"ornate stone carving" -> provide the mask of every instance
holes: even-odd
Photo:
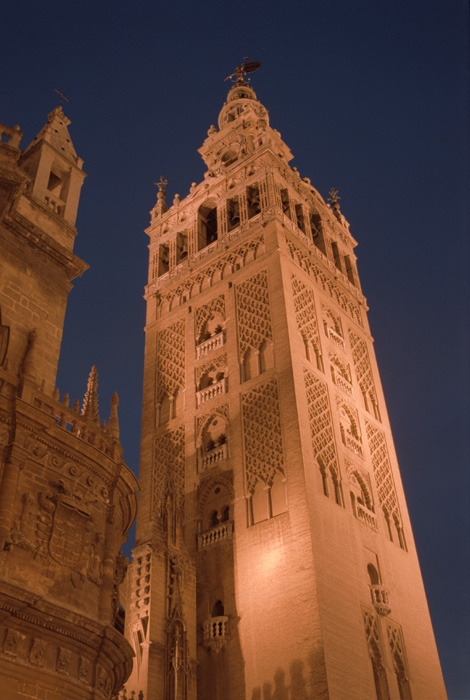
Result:
[[[179,388],[184,386],[185,376],[185,353],[184,320],[181,320],[176,323],[164,329],[158,333],[157,344],[157,396],[159,401],[163,400],[164,396],[175,396]]]
[[[250,348],[256,350],[260,349],[264,341],[272,339],[271,315],[269,301],[267,273],[263,271],[236,286],[237,316],[239,339],[239,355],[242,362],[246,351]]]
[[[56,667],[58,672],[68,674],[69,670],[69,667],[71,659],[71,650],[59,647],[58,651],[57,662]]]
[[[25,638],[25,636],[17,630],[11,628],[7,628],[4,641],[3,650],[4,654],[8,656],[16,658],[19,652],[19,647],[21,643]]]
[[[44,667],[44,660],[46,649],[46,643],[39,639],[35,638],[34,637],[31,647],[29,655],[29,661],[31,665],[39,667]]]
[[[196,384],[199,388],[199,383],[201,379],[204,375],[216,375],[217,371],[223,368],[226,370],[227,364],[227,355],[228,354],[224,353],[208,361],[202,365],[196,368],[195,372]]]
[[[260,479],[270,486],[277,471],[284,475],[284,464],[278,392],[276,380],[274,379],[266,383],[259,385],[250,391],[242,395],[243,430],[245,454],[246,486],[249,493],[253,493],[256,483]]]

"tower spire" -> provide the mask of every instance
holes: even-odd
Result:
[[[84,398],[81,413],[84,417],[99,425],[100,421],[98,405],[98,378],[97,367],[94,365],[91,369],[89,376],[87,388]]]

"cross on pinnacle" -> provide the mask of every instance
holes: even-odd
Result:
[[[64,89],[61,89],[53,88],[55,92],[59,95],[60,101],[60,106],[64,100],[68,103],[70,103],[70,101],[66,96],[63,90]]]

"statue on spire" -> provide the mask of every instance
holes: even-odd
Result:
[[[153,183],[158,186],[157,203],[155,211],[157,215],[163,215],[168,209],[165,199],[166,189],[166,185],[168,184],[168,180],[162,176],[160,176],[160,181]]]

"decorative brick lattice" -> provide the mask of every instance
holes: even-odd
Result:
[[[223,295],[222,295],[213,299],[207,304],[195,310],[195,316],[196,338],[199,338],[202,332],[205,323],[213,314],[219,313],[225,319],[225,300]]]
[[[369,396],[372,400],[376,402],[376,392],[366,343],[349,329],[349,337],[352,350],[354,365],[358,383],[364,396]]]
[[[379,500],[381,507],[387,512],[389,516],[392,516],[400,522],[399,508],[393,478],[391,465],[386,444],[385,436],[383,432],[370,423],[366,422],[366,432],[369,444]]]
[[[247,487],[252,494],[259,479],[270,485],[277,471],[284,475],[284,466],[280,415],[277,384],[275,380],[258,386],[242,396],[242,407],[244,434],[245,460]]]
[[[240,358],[242,359],[249,348],[259,350],[265,340],[272,339],[271,314],[270,316],[267,273],[263,271],[253,277],[238,285],[236,289],[238,330],[239,334],[239,346]]]
[[[339,472],[334,437],[330,407],[328,397],[328,392],[326,384],[321,380],[314,376],[310,371],[305,369],[304,376],[313,449],[316,457],[322,469],[333,471],[339,478]]]
[[[200,380],[203,375],[208,373],[215,372],[219,369],[227,367],[227,357],[226,352],[196,368],[195,372],[196,380],[196,385],[199,385]]]
[[[158,333],[157,340],[157,398],[161,401],[165,395],[170,396],[175,396],[179,388],[184,386],[185,376],[185,340],[184,333],[185,331],[184,320],[181,320]]]
[[[172,498],[178,512],[183,513],[184,499],[185,459],[185,440],[184,427],[180,426],[176,431],[166,431],[157,437],[155,443],[155,472],[153,490],[154,510],[161,516],[168,500]]]
[[[323,272],[317,264],[311,260],[309,255],[303,252],[291,241],[287,239],[287,244],[292,258],[307,274],[315,279],[316,283],[320,285],[338,304],[345,312],[362,326],[363,324],[359,307],[351,300],[349,296],[340,290],[339,288],[329,276]]]
[[[320,346],[318,326],[314,300],[314,296],[312,290],[308,289],[302,282],[292,275],[292,284],[294,304],[296,318],[299,330],[305,341],[309,341],[320,353]]]

